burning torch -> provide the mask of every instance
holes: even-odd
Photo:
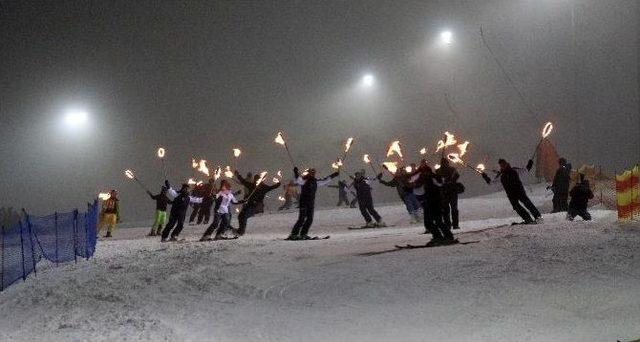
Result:
[[[482,164],[477,164],[479,165],[475,168],[467,164],[460,158],[460,154],[456,153],[451,153],[446,157],[452,162],[464,166],[472,170],[482,176],[482,177],[488,185],[492,182],[489,176],[484,172],[485,168],[486,167]]]
[[[275,143],[279,144],[285,147],[286,151],[291,163],[292,167],[295,167],[295,164],[289,150],[285,140],[282,132],[280,131],[279,131],[274,141],[275,141]]]
[[[527,163],[526,167],[527,171],[530,171],[533,166],[534,162],[533,159],[534,159],[541,144],[551,133],[553,129],[553,126],[552,122],[547,122],[543,128],[541,133],[541,137],[536,147],[532,156]]]
[[[388,149],[386,156],[389,157],[395,154],[399,157],[402,162],[403,160],[403,155],[401,149],[400,142],[397,140],[391,143]]]
[[[368,155],[370,154],[364,154],[363,157],[363,161],[370,166],[373,172],[374,176],[378,173],[377,172],[374,167],[372,163],[372,158]]]
[[[130,179],[134,180],[141,188],[147,192],[149,191],[135,175],[133,171],[129,169],[128,169],[124,171],[125,176]]]
[[[165,156],[165,150],[163,147],[159,147],[161,148],[158,148],[157,153],[158,158],[160,158],[162,164],[163,172],[164,179],[167,179],[167,170],[164,158]]]

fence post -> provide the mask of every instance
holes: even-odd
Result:
[[[27,280],[26,279],[26,271],[24,263],[25,262],[24,253],[24,248],[23,229],[23,225],[21,220],[17,223],[19,223],[20,230],[21,250],[22,261],[23,281]]]
[[[56,211],[54,214],[54,219],[55,247],[55,259],[56,267],[57,267],[59,263],[58,250],[58,214]]]
[[[78,255],[77,248],[77,234],[78,214],[78,209],[75,209],[74,212],[73,229],[73,233],[74,253],[74,262],[77,263],[77,253]]]
[[[84,218],[85,238],[85,259],[88,260],[89,258],[89,241],[88,224],[89,226],[88,219],[88,214],[90,209],[91,211],[91,208],[90,207],[86,213],[84,213]]]
[[[0,235],[0,245],[1,259],[0,280],[0,291],[4,291],[4,276],[5,272],[4,263],[5,262],[4,251],[5,250],[4,245],[5,225],[1,226]]]
[[[31,245],[32,257],[33,269],[34,275],[37,275],[35,253],[35,247],[33,242],[32,225],[28,214],[25,209],[22,209],[24,215],[27,223],[28,232],[29,236],[29,240]]]

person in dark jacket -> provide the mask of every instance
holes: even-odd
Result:
[[[436,175],[442,178],[443,182],[442,191],[442,206],[444,223],[451,229],[459,229],[458,194],[463,187],[461,183],[457,182],[460,176],[458,172],[454,167],[450,165],[448,158],[442,158],[440,168],[436,170]]]
[[[266,185],[263,181],[258,184],[257,183],[260,179],[260,175],[255,175],[253,179],[249,180],[242,177],[239,172],[235,171],[235,176],[246,189],[251,191],[244,197],[245,204],[243,205],[238,217],[239,225],[237,233],[240,237],[245,233],[248,220],[251,217],[255,214],[257,209],[261,206],[267,193],[280,187],[280,181],[270,186]]]
[[[498,175],[509,200],[513,208],[523,220],[524,225],[542,221],[542,217],[539,211],[527,196],[525,189],[516,170],[504,159],[499,159],[500,171]],[[521,203],[525,206],[523,207],[520,203]]]
[[[327,186],[333,179],[339,175],[339,172],[335,172],[327,177],[321,179],[317,179],[315,169],[309,169],[308,173],[301,175],[298,168],[295,166],[293,170],[296,183],[301,186],[301,191],[299,203],[299,216],[287,240],[306,240],[311,239],[308,235],[309,230],[313,222],[314,211],[316,192],[318,186]]]
[[[427,245],[431,246],[455,244],[457,241],[454,237],[449,226],[444,223],[442,217],[442,192],[441,188],[443,185],[442,177],[436,174],[427,163],[425,159],[421,163],[417,171],[420,175],[416,181],[411,185],[414,187],[424,187],[424,193],[423,209],[424,213],[424,225],[426,230],[432,235],[432,239]]]
[[[567,214],[567,220],[573,221],[576,216],[582,217],[586,221],[591,221],[591,216],[587,209],[588,205],[588,201],[594,197],[593,193],[590,187],[589,181],[585,178],[584,174],[580,174],[580,181],[571,189],[570,194],[571,198]]]
[[[154,196],[149,190],[147,193],[151,198],[151,199],[156,201],[156,206],[155,219],[150,232],[147,236],[153,236],[160,235],[162,231],[163,227],[166,222],[167,215],[166,214],[167,207],[169,200],[166,195],[167,189],[165,186],[162,186],[160,193]]]
[[[384,185],[390,187],[395,187],[399,196],[405,205],[408,212],[413,222],[420,222],[420,203],[413,191],[410,181],[410,177],[407,173],[404,167],[400,166],[397,169],[391,181],[386,181],[382,179],[382,174],[378,175],[379,182]],[[383,167],[388,171],[387,166],[383,164]]]
[[[559,166],[555,174],[552,185],[548,189],[552,190],[554,194],[552,202],[553,204],[553,213],[560,212],[566,212],[568,209],[568,199],[570,183],[571,165],[572,164],[568,164],[565,158],[560,158],[558,162]]]
[[[186,217],[186,213],[191,203],[201,203],[202,199],[197,197],[189,196],[189,184],[183,184],[179,192],[172,189],[168,181],[164,181],[167,188],[167,193],[174,198],[168,202],[172,204],[169,217],[169,221],[162,232],[161,242],[173,241],[177,241],[177,236],[179,235],[183,228]]]
[[[355,189],[360,212],[365,220],[365,226],[362,228],[384,227],[386,226],[381,217],[374,208],[371,190],[371,183],[377,178],[371,178],[365,177],[365,170],[361,170],[355,173],[355,177],[353,177],[353,183],[349,186]],[[376,224],[372,222],[372,216],[375,220]]]
[[[203,186],[202,193],[202,203],[198,212],[197,221],[197,225],[204,224],[208,224],[211,216],[211,210],[214,203],[215,191],[215,180],[211,177],[208,182]]]
[[[189,225],[193,225],[202,208],[202,203],[193,203],[192,206],[192,212],[189,218]],[[206,186],[202,183],[197,183],[191,193],[191,196],[195,198],[195,197],[199,197],[200,198],[204,197],[204,186]]]

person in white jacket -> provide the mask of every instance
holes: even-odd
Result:
[[[208,241],[225,239],[223,236],[224,232],[231,227],[231,206],[234,204],[240,204],[245,202],[245,200],[239,201],[236,199],[231,189],[230,183],[226,180],[222,180],[220,187],[220,191],[216,194],[216,215],[214,219],[214,223],[210,226],[203,236],[199,241]],[[211,239],[210,235],[216,227],[216,224],[218,224],[215,237]],[[233,239],[237,238],[237,235],[233,237]]]

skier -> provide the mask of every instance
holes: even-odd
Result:
[[[297,190],[297,186],[292,179],[289,183],[284,186],[284,191],[283,198],[284,196],[284,201],[283,205],[278,208],[278,212],[279,211],[286,209],[290,209],[291,206],[295,197],[296,201],[299,195]]]
[[[580,173],[579,175],[580,179],[578,183],[572,188],[570,192],[571,200],[570,199],[567,215],[567,220],[573,221],[576,216],[580,216],[586,221],[591,221],[591,214],[587,211],[588,201],[594,197],[593,193],[590,187],[589,181],[586,179],[584,174]]]
[[[189,219],[189,225],[194,225],[194,222],[196,218],[199,214],[202,208],[202,203],[192,203],[192,212]],[[200,183],[194,187],[194,188],[191,193],[191,196],[195,198],[195,197],[199,197],[200,198],[204,197],[204,184]]]
[[[505,159],[500,159],[498,161],[500,168],[498,175],[509,200],[513,208],[523,220],[523,224],[530,224],[542,222],[542,217],[539,211],[527,196],[525,189],[515,168],[513,168]],[[521,202],[527,209],[526,211],[520,203]]]
[[[260,179],[260,175],[255,175],[252,181],[250,181],[242,177],[236,170],[235,175],[236,177],[246,189],[250,189],[251,190],[244,199],[245,204],[243,205],[238,217],[239,225],[237,233],[240,236],[244,235],[248,219],[254,215],[259,207],[263,202],[266,194],[271,191],[276,189],[282,185],[278,182],[270,186],[266,185],[263,181],[257,184]]]
[[[168,222],[163,231],[162,232],[161,242],[173,241],[177,241],[177,237],[183,229],[185,219],[188,208],[191,203],[198,204],[202,203],[202,198],[195,197],[189,195],[189,184],[183,184],[179,192],[177,192],[170,186],[169,181],[165,180],[165,184],[168,193],[173,199],[168,202],[172,204]]]
[[[442,192],[441,188],[443,185],[442,177],[433,172],[426,160],[422,160],[420,166],[417,171],[420,175],[418,179],[412,186],[415,187],[423,187],[425,192],[423,204],[424,220],[424,224],[426,231],[432,235],[432,240],[427,243],[427,246],[434,246],[454,244],[458,242],[454,237],[449,226],[443,222],[442,213]]]
[[[413,188],[410,184],[410,177],[402,166],[398,168],[391,181],[386,181],[382,179],[382,172],[378,176],[379,182],[384,185],[390,187],[395,187],[399,196],[405,205],[408,212],[411,217],[412,222],[416,223],[421,221],[420,214],[420,203],[413,192]],[[382,164],[384,168],[389,171],[386,165]]]
[[[318,185],[319,186],[327,186],[331,180],[339,175],[339,171],[335,172],[327,177],[320,179],[316,179],[316,173],[315,169],[309,169],[307,175],[301,175],[298,168],[294,167],[293,172],[296,180],[296,184],[301,185],[301,193],[299,203],[299,216],[287,240],[307,240],[311,239],[308,235],[308,233],[313,221],[315,198]]]
[[[245,203],[246,200],[237,201],[231,189],[231,184],[226,180],[222,180],[219,191],[216,195],[216,212],[213,223],[209,227],[200,240],[201,241],[208,241],[226,239],[224,236],[225,231],[231,228],[231,212],[230,208],[232,204],[238,204]],[[216,233],[215,237],[212,240],[211,235],[215,229]],[[233,239],[237,238],[237,235],[232,238]]]
[[[464,191],[464,186],[458,182],[460,175],[454,167],[450,165],[448,158],[442,158],[440,168],[436,170],[436,174],[441,177],[444,183],[442,187],[442,206],[444,222],[450,229],[459,229],[458,195]]]
[[[198,212],[197,221],[197,225],[204,224],[208,224],[210,219],[212,206],[213,206],[215,193],[215,180],[211,177],[202,189],[202,203]]]
[[[339,199],[337,204],[335,205],[338,207],[342,206],[342,204],[350,206],[352,208],[354,208],[357,201],[357,198],[355,198],[351,201],[349,201],[348,194],[350,186],[345,181],[341,180],[339,180],[337,185],[328,185],[328,187],[335,188],[339,189],[338,190],[338,195]]]
[[[386,227],[386,225],[382,220],[378,212],[374,209],[371,191],[371,182],[377,178],[371,178],[365,177],[365,171],[363,169],[355,173],[355,177],[353,177],[353,182],[350,187],[354,188],[356,191],[356,195],[360,211],[365,220],[365,224],[362,228]],[[376,222],[377,223],[372,223],[372,215]]]
[[[166,211],[169,200],[166,195],[167,189],[165,186],[162,186],[160,193],[154,196],[149,190],[147,193],[151,198],[156,201],[156,206],[155,219],[150,232],[147,236],[153,236],[160,235],[167,218]]]
[[[107,232],[104,238],[111,238],[113,232],[116,228],[116,224],[120,222],[119,202],[117,190],[110,190],[110,197],[106,200],[102,202],[102,206],[103,222],[107,227]]]
[[[566,158],[560,158],[558,162],[559,163],[559,167],[556,172],[551,186],[547,188],[552,190],[554,194],[552,202],[553,204],[553,208],[552,213],[561,212],[565,212],[569,209],[567,205],[568,199],[570,182],[571,164],[568,164]]]

